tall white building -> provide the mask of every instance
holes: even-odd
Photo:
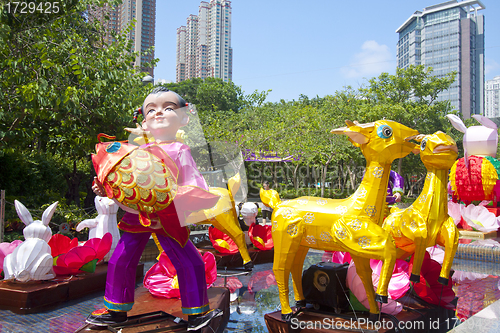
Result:
[[[155,70],[151,67],[144,67],[144,63],[154,60],[154,50],[146,56],[145,51],[150,47],[155,45],[155,29],[156,7],[156,0],[123,0],[122,3],[110,8],[107,4],[103,7],[93,7],[89,9],[89,17],[98,19],[107,25],[107,38],[108,42],[113,41],[111,31],[118,33],[125,31],[131,22],[135,20],[135,26],[128,34],[127,38],[133,41],[133,51],[141,53],[136,59],[135,65],[141,68],[142,71],[146,71],[153,75]],[[107,21],[103,19],[104,15],[107,15],[111,18]]]
[[[486,81],[485,88],[485,116],[489,118],[500,117],[500,76],[496,76],[494,79]]]
[[[224,82],[232,81],[232,59],[231,36],[231,2],[226,0],[212,0],[208,2],[203,1],[200,3],[198,15],[190,15],[187,19],[186,26],[182,26],[177,29],[177,48],[176,71],[176,81],[179,82],[191,78],[198,77],[202,78],[211,77],[222,78]]]
[[[454,108],[461,111],[463,118],[470,118],[471,114],[484,114],[484,17],[476,12],[486,7],[478,0],[453,0],[424,8],[423,11],[417,11],[400,26],[396,31],[399,35],[397,47],[397,59],[399,68],[405,68],[411,65],[422,65],[433,68],[433,74],[438,77],[442,77],[453,71],[457,72],[456,80],[449,89],[440,93],[437,100],[449,100]]]

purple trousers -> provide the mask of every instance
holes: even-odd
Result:
[[[124,232],[120,239],[114,252],[108,264],[108,268],[104,300],[104,304],[107,309],[115,311],[131,311],[134,301],[136,271],[139,261],[149,239],[151,233],[134,233]],[[178,242],[168,237],[157,235],[160,244],[177,271],[183,314],[194,315],[203,313],[209,310],[209,303],[207,294],[204,261],[193,243],[189,239],[185,246],[181,247]]]

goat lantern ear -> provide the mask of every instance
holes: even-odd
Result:
[[[349,120],[345,120],[348,127],[343,127],[331,130],[331,133],[336,134],[344,134],[348,136],[350,141],[354,146],[359,147],[363,144],[367,143],[369,141],[368,137],[361,132],[364,131],[369,130],[373,128],[373,123],[367,124],[361,124],[355,123]]]
[[[406,138],[407,141],[414,140],[418,142],[420,142],[427,136],[423,134],[419,134],[414,136]],[[416,145],[412,152],[414,155],[418,155],[419,154],[421,150],[419,145]]]

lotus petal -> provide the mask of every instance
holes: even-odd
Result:
[[[261,271],[253,273],[248,284],[248,288],[251,293],[255,293],[259,291],[260,290],[266,289],[273,285],[277,285],[277,283],[274,274],[271,270],[264,270],[266,271]]]
[[[49,243],[53,246],[52,253],[59,253],[62,251],[67,250],[67,252],[54,257],[54,270],[57,275],[66,275],[88,273],[92,273],[95,271],[96,263],[104,258],[105,255],[109,252],[112,241],[112,236],[110,233],[106,233],[102,239],[98,238],[93,238],[86,242],[81,246],[77,246],[78,242],[77,238],[70,240],[69,237],[55,234]]]
[[[238,248],[234,241],[227,235],[223,233],[223,232],[216,228],[211,226],[209,229],[209,237],[211,241],[213,246],[218,252],[223,253],[228,253],[232,254],[238,252]],[[223,240],[224,242],[219,241]]]
[[[438,281],[441,269],[441,265],[436,261],[431,259],[429,253],[425,251],[425,256],[422,265],[420,276],[420,282],[413,284],[413,287],[418,296],[427,302],[433,304],[450,309],[455,310],[455,306],[451,302],[455,299],[455,294],[452,288],[452,279],[449,279],[449,282],[447,286],[441,285]],[[409,271],[412,271],[413,261],[413,256],[409,265]]]
[[[469,204],[462,213],[462,218],[466,221],[468,225],[477,230],[484,232],[489,232],[493,231],[498,230],[499,226],[499,222],[494,214],[488,211],[488,209],[482,206],[476,206],[472,204]]]
[[[173,265],[165,252],[162,252],[159,257],[159,261],[149,269],[144,278],[144,286],[149,290],[152,295],[167,298],[180,298],[180,296],[177,273]],[[205,273],[207,288],[208,288],[214,283],[217,278],[216,263],[215,256],[209,252],[205,252],[202,256],[205,266]]]
[[[341,264],[346,263],[350,263],[351,261],[351,257],[350,253],[341,251],[336,251],[332,252],[329,253],[332,253],[332,256],[330,260],[332,262]]]
[[[269,250],[273,248],[274,244],[272,238],[272,225],[260,225],[253,223],[249,226],[248,234],[252,242],[258,249],[263,250]]]
[[[354,263],[351,263],[348,269],[347,276],[347,285],[350,290],[362,305],[369,309],[369,303],[367,298],[365,289],[363,284],[357,273]],[[382,312],[385,313],[395,315],[402,311],[403,307],[402,304],[392,299],[390,294],[389,296],[388,303],[383,305]]]
[[[391,298],[395,300],[400,298],[410,289],[409,278],[408,264],[405,260],[396,259],[395,266],[389,284],[388,288],[388,292]],[[379,260],[370,259],[370,263],[372,270],[372,281],[374,286],[378,286],[380,275],[381,270],[383,262]]]
[[[10,243],[8,242],[4,242],[0,243],[0,274],[3,270],[3,263],[6,256],[14,251],[16,247],[23,243],[24,242],[20,240],[16,240]]]
[[[102,238],[92,238],[85,242],[84,246],[87,246],[93,248],[96,252],[96,257],[99,261],[103,259],[110,250],[111,249],[112,241],[113,241],[111,233],[105,233]]]
[[[51,237],[51,238],[48,243],[51,249],[51,253],[54,258],[55,258],[64,253],[67,253],[70,249],[78,246],[78,239],[76,238],[71,239],[68,237],[64,235],[60,234],[56,234]]]
[[[66,254],[64,262],[67,267],[72,268],[79,268],[92,260],[96,259],[96,252],[93,248],[85,246],[81,246],[71,250]]]
[[[448,203],[448,215],[453,218],[455,225],[456,225],[460,222],[462,214],[462,210],[465,209],[465,205],[464,204],[456,203],[450,200]]]
[[[436,261],[442,265],[442,264],[444,260],[444,256],[445,252],[439,245],[435,245],[435,246],[427,248],[427,251],[432,259]]]

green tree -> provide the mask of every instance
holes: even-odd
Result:
[[[379,77],[370,79],[367,87],[360,89],[360,98],[363,102],[360,106],[359,112],[360,122],[368,122],[383,118],[395,120],[418,131],[423,134],[431,134],[439,130],[450,133],[451,127],[445,115],[459,112],[453,109],[448,101],[438,101],[438,94],[447,89],[455,80],[456,73],[450,73],[443,77],[434,76],[432,68],[425,68],[421,66],[411,66],[405,69],[397,68],[395,76],[383,72]],[[406,175],[407,180],[410,175],[425,174],[425,170],[418,156],[409,155],[398,162],[398,173]]]
[[[82,181],[90,182],[91,178],[76,167],[80,160],[88,162],[89,155],[94,149],[97,133],[118,134],[119,139],[127,138],[123,128],[130,125],[131,113],[145,93],[141,81],[143,75],[133,67],[136,54],[130,52],[131,42],[126,39],[125,34],[113,36],[116,41],[108,44],[104,37],[106,33],[101,22],[86,20],[87,6],[104,6],[108,1],[85,0],[59,2],[61,9],[57,14],[31,15],[8,12],[5,6],[0,7],[0,100],[2,107],[0,114],[0,147],[2,153],[10,153],[16,150],[31,152],[47,152],[71,159],[73,166],[65,176],[68,187],[67,200],[79,204],[79,187]],[[117,1],[109,1],[112,5]]]
[[[237,112],[245,104],[243,92],[240,87],[231,82],[225,82],[220,78],[208,77],[204,79],[200,78],[193,78],[176,83],[171,83],[165,84],[166,87],[176,92],[184,98],[188,102],[196,105],[199,112],[203,114],[210,112],[215,112],[226,111]]]

